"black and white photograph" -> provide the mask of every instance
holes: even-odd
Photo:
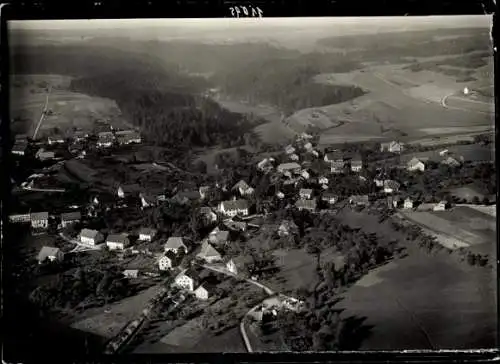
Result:
[[[490,349],[497,346],[496,190],[492,19],[489,15],[468,16],[170,19],[22,20],[8,21],[11,170],[11,191],[8,206],[8,233],[2,246],[9,268],[5,273],[9,329],[4,351],[13,354],[52,350],[75,354],[148,354],[438,350]]]

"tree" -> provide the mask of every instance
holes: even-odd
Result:
[[[198,173],[205,174],[207,173],[207,164],[203,161],[200,160],[196,162],[195,168]]]

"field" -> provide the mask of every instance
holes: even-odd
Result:
[[[495,153],[495,147],[491,145],[486,146],[478,144],[470,144],[466,145],[459,145],[448,147],[438,150],[405,154],[400,157],[402,162],[406,163],[414,157],[439,162],[445,158],[439,154],[443,149],[447,149],[449,153],[457,158],[463,156],[465,161],[479,162],[484,161],[494,161]]]
[[[377,224],[376,217],[357,213],[348,212],[341,215],[350,226],[362,226],[367,232],[375,232],[400,241],[407,249],[407,257],[393,261],[386,265],[374,270],[360,280],[344,294],[339,306],[346,309],[346,314],[367,317],[366,325],[374,325],[371,334],[363,343],[361,350],[447,349],[465,349],[494,347],[496,338],[496,305],[495,272],[484,268],[472,267],[445,252],[430,255],[400,238],[399,232],[391,231],[387,223]]]
[[[48,98],[47,113],[41,125],[37,137],[49,136],[54,132],[54,128],[58,128],[63,135],[70,136],[74,128],[80,128],[84,130],[92,130],[95,121],[105,121],[117,127],[127,128],[128,124],[121,118],[121,113],[113,100],[71,92],[67,90],[70,81],[69,77],[54,75],[14,75],[10,106],[13,128],[14,132],[32,135],[40,119],[47,95],[46,88],[49,84],[52,88]]]

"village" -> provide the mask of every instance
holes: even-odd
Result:
[[[77,205],[68,206],[67,211],[57,214],[52,211],[28,211],[10,214],[10,222],[20,226],[29,225],[32,236],[53,235],[68,243],[66,249],[52,245],[43,246],[36,257],[39,265],[55,265],[65,261],[68,256],[90,251],[96,254],[113,254],[121,259],[126,256],[144,255],[156,262],[155,266],[137,267],[122,270],[123,276],[132,280],[147,277],[162,278],[158,294],[116,338],[110,341],[106,349],[108,353],[118,352],[137,332],[156,304],[165,297],[172,297],[174,292],[181,292],[177,306],[188,295],[202,302],[210,300],[217,290],[217,283],[202,277],[203,269],[249,282],[263,290],[274,303],[255,306],[247,313],[261,321],[265,315],[276,315],[277,310],[284,309],[300,311],[303,301],[276,291],[259,282],[265,267],[258,269],[256,260],[253,264],[244,263],[239,254],[230,246],[243,234],[246,240],[258,237],[260,230],[266,227],[266,218],[279,210],[293,210],[310,214],[335,214],[341,209],[347,208],[356,210],[373,209],[383,214],[411,211],[446,211],[459,201],[448,196],[441,199],[425,195],[412,189],[406,176],[423,176],[431,170],[459,169],[469,161],[442,148],[436,151],[438,161],[419,158],[407,153],[403,156],[406,146],[398,141],[380,143],[372,155],[338,149],[319,150],[316,138],[304,132],[282,150],[262,159],[251,167],[254,173],[272,180],[272,195],[267,188],[264,199],[262,190],[243,178],[228,185],[227,180],[189,190],[167,191],[155,196],[136,185],[126,184],[114,186],[114,200],[93,194],[85,206]],[[55,165],[69,159],[87,159],[90,154],[87,149],[104,150],[142,144],[140,133],[132,130],[118,131],[111,130],[100,132],[93,136],[78,130],[71,138],[49,137],[46,142],[28,143],[25,136],[17,136],[12,152],[18,158],[32,158]],[[130,231],[109,231],[93,228],[89,221],[96,219],[105,211],[125,211],[135,205],[143,212],[165,204],[182,207],[192,211],[195,228],[203,234],[165,236],[152,224]],[[44,173],[23,171],[30,176],[16,188],[49,193],[61,193],[65,190],[48,185],[40,186],[37,182],[44,179]],[[293,220],[285,219],[272,225],[275,237],[286,238],[299,234],[299,229]],[[243,327],[242,334],[248,351],[252,350]],[[343,179],[348,186],[340,188],[339,183]],[[149,249],[154,244],[161,249]],[[476,202],[490,204],[489,200]]]

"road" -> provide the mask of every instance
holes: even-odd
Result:
[[[98,250],[101,248],[97,247],[93,247],[82,244],[77,240],[72,239],[66,236],[61,232],[60,231],[59,235],[62,239],[70,243],[75,244],[76,244],[75,248],[65,254],[80,252],[91,250]]]
[[[444,108],[449,109],[464,111],[481,113],[484,114],[489,114],[493,113],[489,111],[484,111],[471,109],[467,109],[459,107],[454,106],[450,106],[447,101],[449,97],[454,97],[464,102],[469,102],[477,104],[487,105],[491,105],[488,103],[470,99],[467,99],[459,97],[453,93],[452,93],[445,95],[441,100],[441,104]]]
[[[48,105],[49,97],[51,90],[51,86],[49,86],[49,88],[47,92],[45,103],[43,109],[38,123],[33,134],[33,139],[36,139],[38,132],[43,122],[45,117],[48,110]]]

